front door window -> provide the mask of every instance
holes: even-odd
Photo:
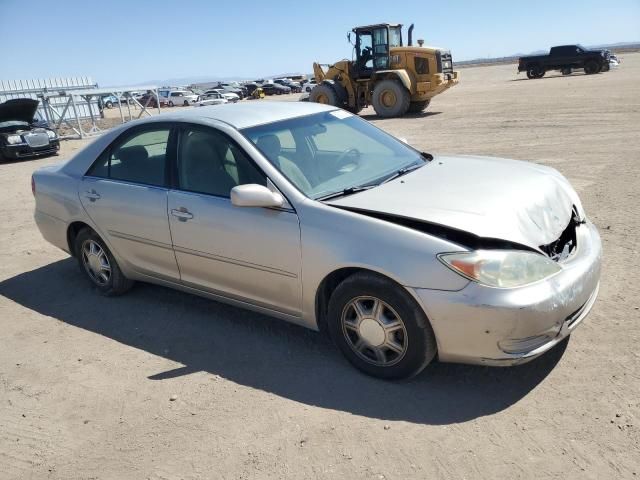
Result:
[[[180,190],[188,191],[229,198],[232,188],[238,185],[256,183],[266,186],[266,179],[235,143],[222,134],[210,129],[190,128],[183,132],[178,153],[178,185]]]

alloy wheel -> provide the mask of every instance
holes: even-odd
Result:
[[[408,337],[404,322],[392,307],[378,298],[370,296],[362,296],[353,299],[347,303],[342,312],[341,321],[343,334],[350,348],[363,360],[373,365],[380,366],[391,366],[401,361],[408,349]]]
[[[102,286],[107,285],[111,279],[111,266],[107,254],[100,244],[93,240],[88,239],[82,244],[82,261],[86,271],[89,276],[97,285]]]

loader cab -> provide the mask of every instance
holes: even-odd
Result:
[[[361,77],[369,77],[374,71],[390,69],[390,48],[395,47],[402,46],[402,25],[398,24],[379,24],[370,26],[356,27],[352,31],[355,35],[355,46],[356,60],[354,64],[357,76]]]

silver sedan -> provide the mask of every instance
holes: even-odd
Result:
[[[35,220],[45,239],[77,258],[81,270],[96,290],[105,295],[122,295],[137,281],[156,283],[272,315],[310,328],[327,331],[348,360],[366,373],[385,378],[413,376],[432,360],[493,365],[512,365],[535,359],[569,335],[589,313],[598,293],[601,258],[601,240],[570,183],[554,169],[521,161],[471,156],[435,156],[415,149],[346,111],[317,104],[271,102],[205,107],[130,123],[107,132],[67,162],[34,172]]]

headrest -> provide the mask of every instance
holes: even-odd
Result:
[[[279,139],[276,135],[270,134],[259,137],[256,143],[257,147],[267,156],[272,163],[278,162],[278,157],[280,154],[281,148],[281,144]]]
[[[130,162],[134,162],[143,161],[148,159],[148,153],[145,147],[141,145],[136,145],[128,147],[118,149],[118,157],[121,161],[125,163]]]

